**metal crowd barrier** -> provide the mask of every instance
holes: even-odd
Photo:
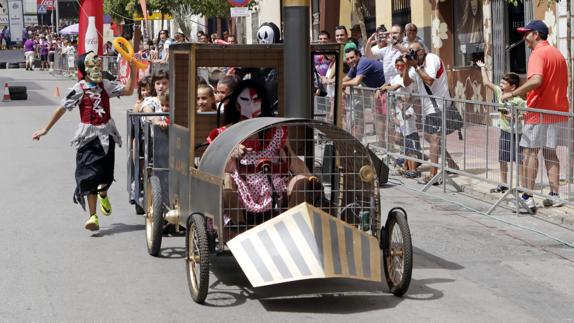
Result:
[[[54,54],[54,61],[53,66],[50,72],[53,76],[56,76],[73,79],[77,77],[77,73],[76,62],[77,54],[68,54],[64,52],[63,53],[61,49],[57,49]],[[118,65],[117,56],[107,55],[101,55],[102,63],[102,70],[110,73],[110,74],[115,76],[118,75]]]
[[[333,122],[333,116],[334,118],[333,110],[334,98],[326,96],[314,96],[314,119],[315,119],[327,122]]]
[[[574,206],[574,148],[573,132],[574,114],[556,112],[478,101],[455,99],[447,99],[425,95],[390,92],[382,95],[375,89],[358,87],[350,89],[344,98],[345,116],[344,128],[356,136],[364,144],[383,152],[388,164],[392,161],[413,161],[418,170],[437,167],[436,175],[422,188],[427,191],[432,185],[441,185],[445,193],[448,184],[458,191],[462,190],[461,183],[472,185],[474,190],[489,193],[491,189],[501,186],[509,188],[504,194],[492,192],[498,199],[487,212],[491,212],[502,202],[507,203],[518,211],[526,206],[519,196],[524,192],[532,194],[537,198],[548,199],[551,191],[559,193],[561,202]],[[538,127],[548,127],[545,123],[560,115],[566,120],[554,125],[550,135],[557,135],[557,146],[555,150],[541,149],[538,155],[538,170],[534,186],[529,189],[526,184],[528,176],[521,171],[526,168],[521,164],[525,143],[517,132],[524,128],[523,119],[526,113],[542,113]],[[447,114],[445,108],[452,104],[460,112],[464,125],[460,130],[447,134]],[[425,117],[423,101],[429,103],[435,100],[439,117],[435,124]],[[506,118],[511,126],[501,139],[501,118]],[[409,125],[401,117],[407,110],[413,112]],[[321,99],[315,98],[315,111],[323,110]],[[425,130],[437,132],[434,136],[425,134]],[[545,163],[552,169],[550,180]],[[558,182],[555,173],[559,170]],[[556,151],[556,159],[551,151]],[[411,132],[407,138],[405,132]],[[429,144],[434,139],[435,145]],[[414,178],[419,176],[415,171]]]
[[[118,74],[118,67],[119,65],[118,60],[118,56],[114,55],[103,55],[102,57],[101,55],[102,63],[102,70],[108,72],[112,75],[117,76]]]
[[[57,49],[54,54],[54,61],[53,66],[50,72],[53,76],[63,77],[68,78],[76,78],[76,69],[75,65],[76,55],[74,54],[72,58],[68,53],[63,53],[61,49]]]

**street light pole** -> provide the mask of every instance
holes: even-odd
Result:
[[[58,0],[54,0],[56,22],[55,23],[55,32],[58,33],[59,33],[59,2]]]

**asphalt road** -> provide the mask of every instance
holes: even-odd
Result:
[[[63,93],[73,82],[55,78],[44,72],[19,70],[0,70],[0,83],[29,86],[29,101],[0,102],[0,247],[0,322],[254,322],[373,322],[377,321],[416,322],[574,322],[574,250],[552,238],[573,243],[574,231],[526,216],[518,216],[500,209],[493,219],[463,207],[459,203],[484,211],[488,206],[464,196],[438,193],[438,189],[427,194],[415,192],[421,187],[409,181],[401,186],[396,178],[382,190],[384,212],[395,206],[407,208],[415,251],[413,281],[405,298],[397,298],[387,293],[387,286],[345,281],[322,280],[287,284],[259,289],[252,288],[231,256],[214,258],[210,292],[205,306],[196,305],[190,298],[185,274],[184,237],[165,237],[160,259],[151,257],[146,252],[144,221],[127,202],[125,148],[116,149],[116,182],[109,192],[114,214],[100,219],[101,231],[96,235],[83,229],[87,214],[71,202],[74,183],[75,151],[68,145],[79,120],[77,111],[67,113],[41,142],[32,142],[31,134],[46,123],[59,100],[52,95],[56,86]],[[134,98],[112,99],[113,114],[121,133],[125,133],[125,110],[133,105]]]

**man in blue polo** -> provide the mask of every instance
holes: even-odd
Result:
[[[384,69],[382,63],[376,60],[365,57],[362,57],[360,51],[354,46],[345,45],[345,50],[346,62],[350,65],[350,70],[343,80],[342,86],[356,86],[363,85],[372,88],[378,88],[385,84]]]
[[[382,63],[374,59],[362,57],[360,52],[357,48],[354,43],[348,43],[345,47],[345,51],[346,61],[350,67],[348,74],[344,78],[342,83],[343,87],[350,86],[357,86],[362,85],[366,87],[377,89],[385,84],[384,69]],[[379,146],[386,147],[385,137],[386,103],[381,99],[384,97],[377,95],[374,108],[375,120],[375,129],[379,138]],[[364,129],[361,125],[364,122],[355,122],[365,117],[363,111],[357,107],[353,107],[352,119],[348,121],[353,133],[356,137],[362,137]]]

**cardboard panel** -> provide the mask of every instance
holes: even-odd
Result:
[[[230,240],[227,244],[252,285],[257,287],[305,279],[328,278],[348,278],[379,282],[382,278],[380,263],[381,257],[378,240],[373,236],[329,215],[305,202]]]

